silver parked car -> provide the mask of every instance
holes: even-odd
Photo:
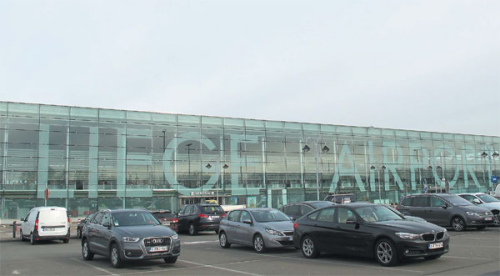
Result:
[[[477,206],[483,207],[488,209],[493,213],[494,217],[494,219],[493,224],[496,226],[500,226],[500,200],[490,195],[483,193],[462,193],[457,195],[469,201]]]
[[[222,248],[229,248],[231,244],[236,244],[253,246],[256,251],[260,253],[264,252],[269,248],[294,247],[293,240],[293,223],[287,215],[277,209],[267,208],[249,208],[245,209],[230,211],[227,216],[220,222],[219,231],[219,241]]]

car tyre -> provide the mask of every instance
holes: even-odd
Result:
[[[221,233],[220,231],[219,240],[220,246],[223,248],[229,248],[231,245],[228,241],[226,233],[222,231]]]
[[[498,214],[494,214],[494,218],[493,222],[494,226],[500,226],[500,213],[496,213]]]
[[[302,239],[301,244],[301,250],[303,254],[306,258],[315,258],[319,256],[320,252],[319,252],[313,239],[309,236],[306,236]]]
[[[452,220],[451,225],[454,230],[458,232],[463,231],[467,228],[466,227],[464,220],[461,217],[457,216],[455,217],[453,217]]]
[[[424,257],[425,260],[434,260],[439,258],[443,255],[441,254],[436,255],[428,256]]]
[[[259,253],[263,253],[266,251],[266,247],[262,236],[259,234],[258,234],[254,236],[253,243],[254,249]]]
[[[172,264],[176,262],[178,258],[178,256],[173,256],[175,257],[168,257],[164,258],[164,262],[167,263]]]
[[[26,240],[23,235],[22,230],[20,230],[20,239],[21,241],[25,241]]]
[[[397,250],[392,241],[388,239],[381,239],[376,243],[375,250],[375,257],[376,259],[381,265],[386,266],[392,266],[396,265],[398,261],[398,257]]]
[[[110,258],[111,263],[114,268],[121,268],[123,265],[123,260],[121,259],[119,247],[116,243],[113,243],[111,247]]]
[[[35,245],[37,242],[35,238],[33,233],[30,233],[30,243],[31,245]]]
[[[77,228],[77,238],[79,239],[83,238],[82,237],[81,229],[79,228]]]
[[[68,242],[69,244],[69,238],[67,239],[63,239],[63,243],[67,244]]]
[[[89,261],[93,259],[94,257],[94,253],[91,252],[89,247],[88,240],[86,239],[84,239],[82,243],[82,255],[83,259]]]
[[[198,231],[198,230],[192,222],[189,226],[188,231],[191,236],[193,236],[197,235]]]

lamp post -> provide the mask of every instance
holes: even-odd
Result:
[[[495,152],[492,154],[494,166],[494,172],[496,172],[496,164],[495,160],[498,156],[499,158],[499,153],[497,152]],[[494,174],[493,172],[492,174]]]
[[[224,180],[226,172],[226,168],[227,169],[230,167],[226,164],[225,163],[222,167],[224,170],[222,181],[223,194],[225,197],[226,192],[225,180]],[[223,202],[224,205],[225,203],[226,202]],[[225,199],[224,197],[224,201],[225,201]]]
[[[488,155],[484,150],[481,154],[481,157],[483,161],[483,182],[486,183],[485,171],[486,163],[486,158]]]
[[[433,175],[432,172],[433,167],[431,166],[428,167],[429,171],[429,172],[431,179],[433,179],[434,184],[436,192],[437,192],[437,184]],[[432,184],[432,183],[433,182],[429,183]]]
[[[381,183],[380,174],[380,170],[376,170],[376,167],[372,165],[370,168],[372,171],[377,171],[378,179],[378,191],[379,199],[379,203],[381,203]],[[386,168],[384,165],[381,168],[381,170],[384,172]]]
[[[316,182],[317,198],[318,202],[320,200],[319,181],[319,149],[318,151],[319,141],[323,139],[320,137],[316,139],[310,137],[306,139],[306,143],[308,139],[309,139],[313,140],[314,144],[315,153],[316,169]],[[325,144],[321,150],[322,153],[325,154],[330,150]],[[302,148],[303,152],[307,152],[311,149],[310,148],[307,144]]]
[[[191,177],[190,174],[190,152],[191,148],[190,148],[192,145],[192,143],[189,143],[185,146],[187,147],[188,157],[188,186],[191,187],[190,184]]]
[[[419,149],[414,149],[415,153],[416,151],[417,157],[417,162],[419,165],[418,169],[419,173],[419,183],[421,187],[422,185],[422,178],[420,162],[419,155]]]
[[[162,160],[163,158],[164,153],[165,155],[166,145],[166,130],[162,130],[163,136],[163,145]],[[165,173],[164,169],[165,167],[164,165],[162,166],[163,170],[163,188],[166,188],[166,180]]]

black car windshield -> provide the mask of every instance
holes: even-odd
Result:
[[[403,218],[387,207],[383,206],[365,206],[363,207],[359,207],[355,209],[359,216],[363,218],[365,221],[376,222],[380,221],[399,220],[403,220]]]
[[[114,226],[132,226],[153,225],[159,225],[161,224],[151,213],[147,212],[135,212],[120,212],[112,214]]]
[[[335,205],[330,201],[321,201],[317,202],[313,202],[307,203],[312,206],[316,209],[317,209],[325,207]]]
[[[290,219],[287,215],[282,212],[278,210],[252,210],[254,211],[250,211],[257,222],[265,222],[284,221],[290,221]]]
[[[201,209],[202,213],[205,214],[223,214],[224,212],[224,210],[219,206],[202,206]]]
[[[499,202],[500,202],[500,200],[499,200],[492,196],[485,194],[478,194],[477,197],[478,197],[486,203]]]
[[[459,196],[455,195],[446,195],[442,197],[447,200],[449,202],[454,206],[469,206],[473,205],[472,203],[465,199]]]

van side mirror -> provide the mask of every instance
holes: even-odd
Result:
[[[21,218],[20,221],[24,222],[25,220],[25,218]]]

